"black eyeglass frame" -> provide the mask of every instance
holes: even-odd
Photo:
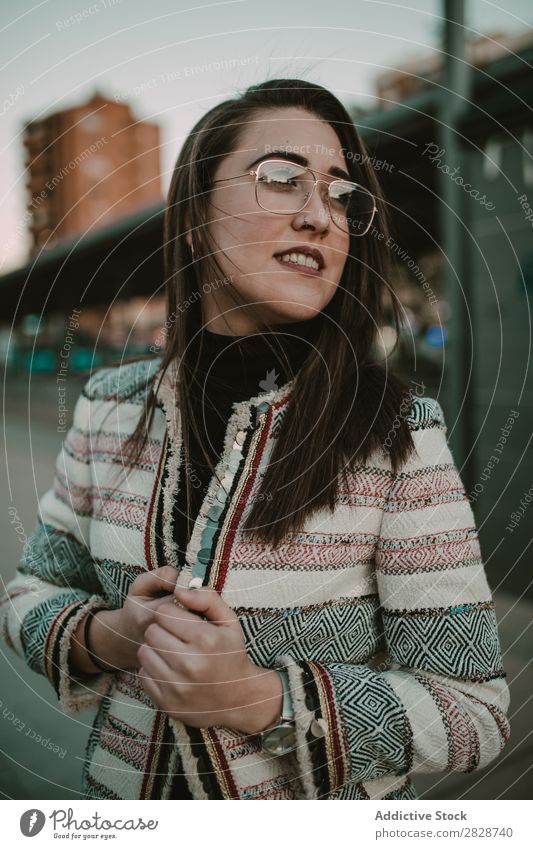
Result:
[[[375,197],[369,190],[354,182],[343,178],[334,178],[329,182],[317,179],[316,174],[328,177],[332,175],[287,160],[274,159],[263,160],[257,168],[238,175],[234,175],[230,177],[213,180],[213,184],[219,183],[247,176],[255,176],[255,193],[256,201],[260,208],[273,214],[290,215],[294,215],[302,211],[307,205],[312,197],[318,183],[323,183],[328,186],[327,201],[328,212],[331,221],[341,230],[344,230],[334,219],[331,212],[330,201],[329,186],[336,182],[348,184],[352,185],[372,198],[373,204],[372,214],[368,225],[364,232],[359,234],[347,232],[357,238],[366,235],[372,225],[377,209]],[[288,212],[281,212],[268,209],[261,204],[258,199],[258,192],[259,178],[261,166],[274,163],[284,165],[291,164],[302,169],[303,173],[308,172],[312,175],[314,183],[313,188],[301,208],[297,210]]]

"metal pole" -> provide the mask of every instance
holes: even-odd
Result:
[[[450,305],[452,313],[448,329],[449,335],[445,350],[444,404],[449,432],[449,442],[456,462],[462,463],[466,454],[468,411],[460,405],[466,404],[466,390],[471,361],[471,336],[468,326],[465,296],[469,282],[466,278],[464,259],[465,249],[463,228],[461,223],[464,207],[461,189],[443,170],[439,170],[439,178],[442,248],[445,256],[444,295]],[[439,102],[438,117],[439,146],[443,151],[443,160],[452,170],[461,164],[461,148],[456,130],[469,103],[470,69],[465,58],[464,10],[464,0],[443,0],[444,30],[443,45],[445,74]]]

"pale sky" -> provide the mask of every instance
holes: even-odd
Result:
[[[22,123],[86,100],[97,88],[105,95],[128,100],[136,117],[157,121],[162,127],[163,188],[166,192],[174,163],[185,135],[207,109],[251,84],[275,76],[301,77],[328,87],[347,105],[355,103],[368,107],[373,103],[374,78],[382,71],[414,57],[439,49],[442,27],[441,2],[417,0],[333,0],[326,2],[295,0],[220,0],[208,3],[185,0],[59,0],[4,0],[0,8],[1,65],[0,136],[2,187],[0,209],[0,274],[26,261],[27,246],[25,234],[16,235],[25,207]],[[471,33],[519,33],[533,26],[532,0],[469,0],[466,22]]]

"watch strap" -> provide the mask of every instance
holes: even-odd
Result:
[[[278,756],[287,754],[297,747],[295,728],[295,715],[290,688],[290,684],[287,670],[283,667],[275,666],[275,671],[279,674],[282,684],[282,690],[283,694],[281,716],[273,725],[259,733],[262,748],[271,755]]]
[[[278,672],[282,682],[283,693],[282,712],[280,722],[289,722],[293,721],[295,715],[290,688],[289,677],[287,671],[284,667],[275,667],[276,672]]]

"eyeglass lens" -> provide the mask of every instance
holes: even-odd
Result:
[[[314,189],[314,180],[310,171],[295,163],[281,161],[271,162],[267,161],[260,164],[258,168],[256,187],[258,204],[267,211],[284,214],[296,213],[304,207]],[[329,207],[332,220],[338,227],[355,235],[363,235],[370,226],[374,211],[374,201],[372,195],[351,182],[343,180],[334,180],[328,185]],[[317,190],[323,191],[321,183]]]

